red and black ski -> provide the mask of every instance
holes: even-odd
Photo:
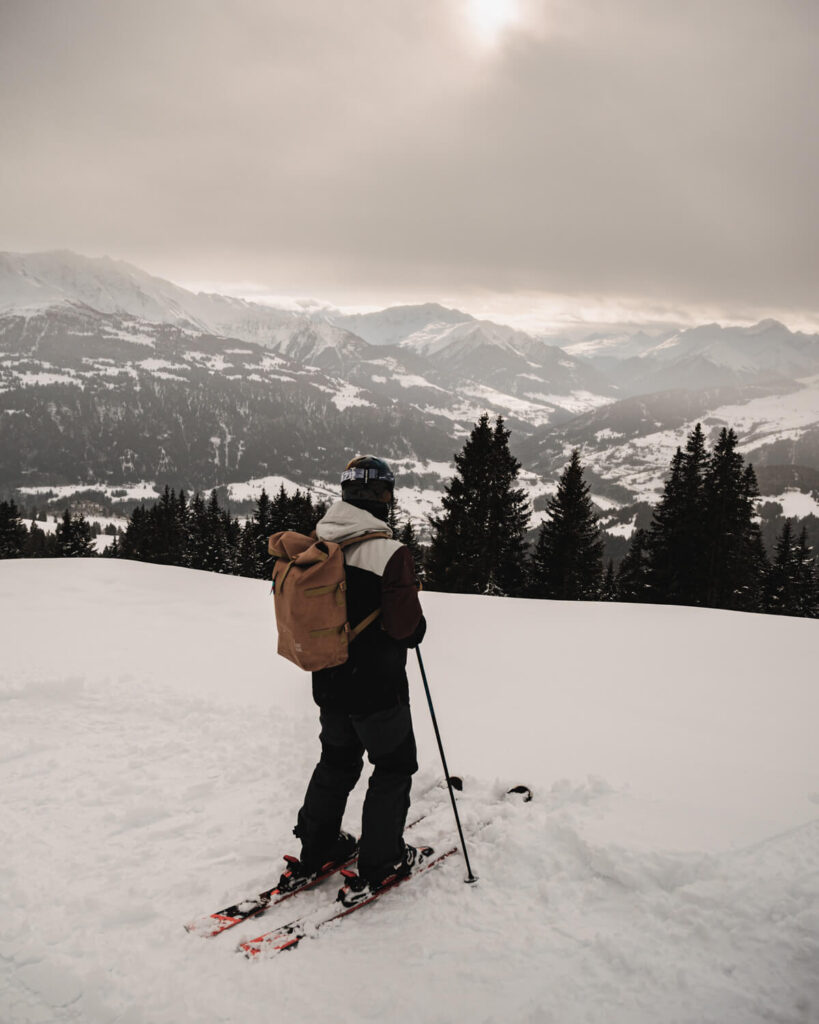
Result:
[[[307,884],[293,891],[280,892],[276,886],[216,912],[193,920],[184,926],[189,933],[208,938],[215,936],[245,921],[265,913],[268,909],[301,892],[309,890],[343,869],[351,866],[357,861],[357,853],[347,860],[340,862],[329,862],[316,877]],[[405,829],[411,829],[424,818],[423,814],[407,825]],[[289,862],[297,859],[286,855],[285,860]]]
[[[301,892],[308,890],[342,869],[354,864],[357,858],[357,853],[343,862],[329,862],[315,878],[300,888],[292,891],[282,892],[274,887],[214,913],[195,919],[184,926],[187,932],[203,937],[212,937],[242,922],[262,914],[268,909]],[[287,861],[297,859],[286,857]]]
[[[286,950],[295,948],[302,939],[317,932],[321,928],[373,903],[390,890],[431,869],[456,852],[458,848],[451,848],[440,854],[435,854],[431,847],[422,847],[418,853],[426,854],[408,875],[399,877],[388,883],[364,900],[350,907],[344,907],[337,902],[331,906],[296,919],[283,926],[265,933],[254,939],[241,943],[237,948],[249,958],[268,958]]]

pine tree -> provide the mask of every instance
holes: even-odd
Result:
[[[292,529],[290,522],[290,500],[282,483],[278,493],[271,503],[270,510],[270,517],[269,521],[271,534],[285,530]]]
[[[650,600],[664,603],[696,605],[705,603],[704,593],[705,565],[708,544],[706,534],[705,507],[705,483],[709,460],[701,427],[698,423],[688,438],[684,451],[678,448],[673,458],[662,496],[655,510],[647,540],[649,559],[648,583]]]
[[[309,534],[315,526],[315,514],[310,494],[297,488],[294,494],[289,501],[288,521],[290,525],[287,528],[303,534]]]
[[[765,571],[765,558],[758,526],[754,520],[754,502],[759,493],[752,467],[744,467],[743,459],[737,450],[738,441],[733,429],[723,428],[714,449],[705,479],[704,523],[707,539],[703,596],[705,606],[744,610],[754,610],[760,607],[761,586]]]
[[[400,530],[398,536],[399,541],[407,547],[412,555],[415,566],[416,575],[420,583],[424,581],[425,576],[424,557],[424,551],[417,537],[412,521],[407,519],[403,526]]]
[[[240,553],[242,534],[242,529],[240,521],[231,515],[229,509],[224,509],[221,514],[222,530],[225,541],[225,548],[226,554],[223,572],[229,574],[237,575],[241,573]]]
[[[82,514],[74,518],[68,506],[64,512],[63,517],[56,530],[56,549],[55,553],[57,557],[90,557],[96,555],[90,526]]]
[[[151,556],[145,560],[167,565],[182,565],[187,545],[184,524],[180,521],[179,506],[175,493],[166,485],[159,501],[155,503],[149,513],[153,540]]]
[[[239,544],[238,563],[238,574],[244,577],[253,578],[260,578],[262,567],[259,552],[259,538],[258,527],[251,517],[246,521],[242,530]]]
[[[684,454],[678,446],[672,459],[669,474],[664,485],[663,493],[654,511],[647,541],[650,564],[648,583],[650,598],[653,602],[677,603],[679,591],[679,563],[678,550],[684,512],[682,475],[684,467]]]
[[[776,542],[773,561],[766,580],[765,593],[765,609],[768,613],[791,615],[795,614],[796,599],[794,546],[791,520],[786,518]]]
[[[209,548],[210,542],[209,522],[206,505],[198,490],[190,504],[189,521],[189,551],[190,567],[199,570],[206,570],[210,568]]]
[[[191,562],[190,541],[190,509],[184,489],[180,489],[175,508],[176,527],[178,539],[178,559],[175,564],[181,567],[189,567]]]
[[[120,557],[121,553],[120,548],[119,536],[114,535],[112,542],[102,551],[102,557],[115,558]]]
[[[32,521],[25,543],[23,551],[24,557],[50,557],[54,555],[56,544],[56,538],[52,535],[48,535],[38,526],[36,522]]]
[[[609,559],[601,588],[600,597],[602,601],[617,601],[618,599],[615,568],[613,559]]]
[[[120,546],[121,556],[126,558],[143,561],[148,561],[152,558],[154,549],[153,530],[153,520],[149,509],[142,503],[133,509],[124,535]]]
[[[392,531],[394,537],[397,537],[399,532],[398,507],[397,499],[393,493],[393,497],[389,505],[387,523]]]
[[[0,501],[0,559],[5,559],[22,557],[25,553],[25,547],[28,536],[28,531],[22,521],[18,508],[14,501]]]
[[[797,604],[796,614],[806,617],[819,618],[819,577],[812,547],[808,542],[807,529],[803,525],[794,552]]]
[[[456,474],[447,486],[442,502],[443,514],[430,518],[432,538],[426,569],[430,588],[458,593],[499,593],[514,595],[522,592],[525,569],[523,554],[525,533],[529,515],[523,492],[512,487],[521,468],[508,449],[509,431],[504,429],[502,417],[497,419],[494,430],[490,427],[488,414],[484,414],[475,425],[461,452],[455,455]]]
[[[705,437],[701,426],[698,422],[686,441],[680,482],[681,488],[681,517],[678,523],[676,554],[678,564],[676,598],[677,603],[692,605],[700,603],[701,583],[703,577],[706,542],[704,515],[705,483],[710,463]]]
[[[638,529],[633,532],[628,551],[619,566],[616,585],[617,593],[617,600],[625,602],[646,602],[651,600],[648,532],[643,529]]]
[[[548,501],[545,517],[539,531],[535,551],[532,559],[531,590],[533,596],[566,600],[593,600],[599,596],[602,579],[602,560],[603,544],[598,524],[598,519],[589,496],[589,485],[584,481],[579,451],[575,449],[559,481],[556,495]]]
[[[431,589],[460,593],[481,593],[485,587],[488,575],[483,572],[482,546],[489,529],[489,470],[492,442],[492,433],[488,423],[488,415],[484,414],[473,429],[461,452],[454,457],[456,474],[446,487],[442,500],[443,514],[437,517],[429,517],[432,536],[426,571]]]
[[[797,616],[816,617],[819,612],[819,589],[817,583],[815,563],[805,527],[800,532],[798,539],[794,537],[792,522],[788,519],[784,523],[776,543],[773,561],[767,576],[765,588],[765,610],[770,613]]]
[[[246,525],[247,538],[243,537],[243,547],[252,545],[252,556],[249,549],[242,557],[242,574],[258,578],[266,577],[265,565],[268,559],[267,546],[269,536],[277,531],[274,522],[274,512],[273,505],[264,487],[259,497],[252,517]]]
[[[521,466],[509,449],[510,430],[505,429],[502,418],[498,417],[493,431],[491,472],[492,480],[490,511],[491,524],[489,555],[492,565],[492,573],[485,592],[489,592],[489,585],[494,584],[494,593],[511,596],[522,595],[526,590],[528,578],[526,535],[530,518],[529,504],[523,489],[515,487]]]
[[[217,491],[213,488],[207,505],[205,518],[207,533],[205,549],[206,555],[206,563],[203,568],[213,572],[222,573],[230,572],[228,567],[230,554],[225,518],[219,505]]]

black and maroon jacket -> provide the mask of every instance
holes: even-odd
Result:
[[[313,673],[313,696],[319,706],[341,708],[352,714],[368,714],[409,702],[406,668],[407,650],[421,642],[426,628],[419,599],[413,559],[407,547],[394,539],[379,538],[349,545],[344,551],[346,566],[348,618],[353,628],[376,609],[381,609],[381,616],[351,643],[348,660],[342,665]],[[391,533],[387,524],[364,509],[347,502],[339,501],[334,503],[316,527],[316,535],[322,540],[338,542],[374,532]]]

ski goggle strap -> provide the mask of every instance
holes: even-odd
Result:
[[[394,475],[390,472],[381,471],[376,468],[366,468],[356,467],[342,472],[341,477],[341,483],[352,481],[361,481],[368,482],[374,480],[381,480],[394,485],[395,480]]]

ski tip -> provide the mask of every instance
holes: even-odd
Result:
[[[534,798],[531,790],[528,786],[522,785],[517,785],[507,790],[507,795],[518,795],[522,797],[522,802],[529,802]]]

